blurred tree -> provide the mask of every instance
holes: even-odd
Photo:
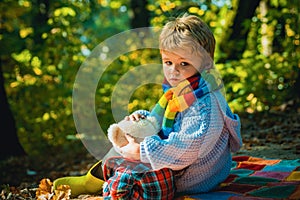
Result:
[[[130,3],[130,8],[132,9],[133,13],[133,17],[132,17],[130,22],[131,28],[148,27],[149,27],[150,23],[150,21],[149,16],[150,18],[149,12],[147,9],[147,0],[131,0]]]
[[[75,130],[73,118],[72,97],[73,86],[76,74],[81,65],[99,43],[114,35],[130,28],[150,26],[162,26],[169,16],[177,16],[186,12],[199,16],[210,26],[216,36],[217,44],[215,61],[222,74],[226,87],[228,100],[233,109],[243,112],[267,111],[300,94],[299,41],[299,0],[230,0],[218,1],[204,0],[198,1],[138,0],[45,1],[41,0],[2,0],[0,4],[0,51],[4,82],[8,103],[15,119],[19,140],[28,154],[34,155],[55,150],[55,147],[67,149],[74,146],[82,135]],[[99,121],[104,128],[113,122],[110,98],[116,84],[121,77],[136,66],[152,63],[158,63],[158,52],[144,51],[130,52],[117,58],[106,70],[100,79],[95,98],[96,111]],[[132,111],[139,109],[146,108],[153,103],[160,94],[160,90],[153,91],[153,86],[147,89],[136,91],[128,107]],[[103,48],[104,56],[112,52],[121,45],[117,43],[113,48]],[[125,42],[130,44],[134,36]],[[98,60],[94,66],[99,66]],[[83,118],[87,113],[82,113]]]
[[[46,0],[35,0],[30,2],[32,2],[32,8],[33,8],[29,18],[29,23],[34,31],[33,39],[34,45],[32,50],[37,51],[42,48],[44,43],[43,34],[50,31],[51,27],[49,26],[47,22],[49,18],[50,1]]]
[[[7,98],[6,92],[4,86],[4,81],[2,69],[1,62],[0,63],[0,108],[1,112],[0,113],[1,131],[0,138],[1,136],[0,145],[0,160],[11,157],[12,156],[22,156],[26,155],[26,153],[20,143],[17,135],[17,131],[15,123],[15,120],[10,108]]]
[[[259,4],[260,0],[241,0],[243,1],[239,1],[237,8],[236,15],[234,19],[233,23],[231,27],[228,27],[232,30],[227,34],[227,36],[226,40],[221,40],[219,44],[218,43],[220,49],[224,54],[225,52],[226,57],[222,58],[219,62],[224,62],[224,61],[240,59],[246,47],[246,42],[248,34],[250,30],[250,23],[249,23],[255,15],[255,12]]]
[[[55,147],[68,149],[68,145],[81,145],[72,117],[72,90],[77,71],[84,60],[98,43],[108,37],[128,28],[129,24],[128,10],[129,0],[119,1],[73,1],[68,3],[64,1],[22,0],[18,1],[10,0],[0,1],[0,37],[1,43],[0,48],[1,60],[5,81],[4,86],[7,90],[8,101],[15,116],[19,140],[28,154],[35,155],[45,152],[55,151]],[[107,124],[111,121],[106,105],[97,111],[101,119]],[[101,103],[109,94],[100,95]],[[109,83],[109,88],[113,85]]]

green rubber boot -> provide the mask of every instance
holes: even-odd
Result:
[[[102,188],[104,181],[102,177],[103,175],[101,166],[102,162],[102,161],[103,160],[99,161],[91,167],[91,168],[87,173],[86,175],[80,176],[72,176],[59,178],[55,180],[54,179],[53,186],[55,190],[59,185],[69,185],[71,189],[71,197],[75,197],[82,194],[93,194],[100,193],[102,192]]]

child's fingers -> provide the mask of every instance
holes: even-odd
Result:
[[[130,119],[134,121],[139,121],[141,115],[137,113],[130,115],[131,118]]]
[[[144,119],[145,117],[145,116],[138,113],[133,113],[135,114],[132,114],[128,116],[127,116],[124,118],[125,120],[138,121],[141,119]]]
[[[120,148],[120,153],[124,158],[138,160],[140,159],[140,145],[137,143],[135,143],[134,138],[128,134],[125,134],[125,136],[127,139],[129,143],[126,145]]]
[[[126,133],[125,136],[129,143],[131,143],[135,142],[135,138],[130,135]]]

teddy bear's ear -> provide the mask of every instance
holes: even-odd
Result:
[[[107,132],[108,132],[108,138],[110,141],[111,142],[114,144],[115,144],[117,137],[115,133],[118,132],[119,127],[118,126],[117,124],[113,124],[111,125],[110,125]]]
[[[118,124],[112,124],[108,129],[108,137],[111,142],[114,145],[112,146],[122,147],[128,144],[128,142],[125,136],[125,134],[120,128]]]

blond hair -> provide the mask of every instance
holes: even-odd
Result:
[[[201,52],[201,48],[204,48],[208,52],[212,59],[214,58],[215,44],[215,40],[214,36],[212,32],[206,23],[202,21],[199,17],[192,15],[185,14],[182,16],[174,19],[165,24],[160,35],[159,41],[159,45],[161,50],[175,50],[179,48],[192,48],[192,51]]]

